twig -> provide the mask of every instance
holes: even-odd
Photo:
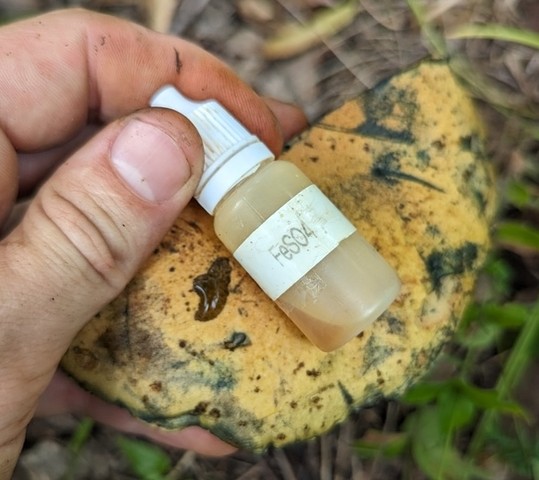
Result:
[[[172,469],[166,476],[166,480],[179,480],[184,478],[185,474],[190,471],[192,467],[195,462],[196,457],[196,453],[192,451],[186,451]]]
[[[261,459],[261,461],[255,464],[238,477],[236,480],[250,480],[254,478],[263,478],[268,480],[277,479],[265,461]]]
[[[323,435],[320,439],[320,480],[332,480],[332,441],[331,443],[332,436],[328,435]]]
[[[350,447],[353,440],[353,430],[351,421],[349,420],[340,426],[337,440],[337,444],[335,458],[335,471],[334,480],[349,480],[350,476],[348,470],[351,469],[351,465],[348,465],[348,460],[351,461],[353,454]]]
[[[283,475],[283,480],[297,480],[296,476],[286,455],[282,449],[276,449],[274,452],[274,457]]]
[[[391,401],[387,404],[386,413],[386,417],[382,431],[383,433],[387,433],[396,430],[397,425],[397,421],[400,408],[399,403]],[[378,468],[379,468],[382,455],[382,451],[380,450],[374,459],[371,466],[369,474],[369,478],[375,478]]]

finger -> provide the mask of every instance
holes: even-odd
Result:
[[[208,432],[198,427],[190,427],[175,431],[167,431],[150,425],[134,418],[125,409],[109,404],[85,391],[63,373],[57,371],[55,376],[41,397],[36,412],[40,416],[46,416],[67,413],[75,413],[88,416],[99,422],[127,433],[141,435],[157,442],[178,448],[189,449],[201,454],[217,456],[225,455],[235,452],[236,448],[220,440]]]
[[[18,189],[18,197],[23,198],[31,194],[37,186],[43,182],[54,170],[55,168],[84,143],[102,127],[95,125],[88,125],[70,140],[56,147],[37,153],[23,153],[18,155],[19,184]]]
[[[78,147],[102,127],[95,125],[89,125],[67,143],[43,152],[27,154],[19,154],[19,197],[27,196],[35,189],[68,154]],[[274,99],[264,98],[265,102],[277,120],[284,142],[287,142],[304,130],[308,124],[306,117],[302,110],[295,106]]]
[[[16,154],[9,140],[0,129],[0,233],[4,223],[8,217],[13,207],[17,193],[18,177],[17,161]]]
[[[47,177],[66,156],[86,141],[102,127],[95,125],[88,125],[75,137],[67,143],[40,153],[28,154],[19,154],[18,158],[19,164],[19,183],[18,196],[23,198],[31,194],[36,187]],[[264,100],[277,119],[284,141],[287,142],[307,128],[308,122],[304,113],[297,107],[274,99],[266,98]],[[4,180],[8,184],[9,176],[7,173],[0,181]],[[12,218],[14,226],[20,216]],[[9,231],[13,225],[7,225],[4,230]],[[2,230],[0,227],[0,239]],[[14,180],[10,180],[12,185]]]
[[[0,244],[0,278],[10,279],[0,285],[0,409],[0,459],[3,455],[2,447],[9,439],[20,438],[20,430],[29,419],[38,397],[48,383],[60,359],[74,336],[87,320],[120,292],[166,232],[192,195],[200,175],[203,155],[201,141],[193,126],[184,118],[172,111],[154,109],[142,111],[111,124],[71,156],[40,189],[21,222]]]
[[[70,139],[92,117],[106,122],[147,106],[151,95],[164,84],[173,84],[185,94],[195,99],[214,98],[220,101],[250,130],[257,135],[276,153],[282,148],[282,140],[277,122],[261,98],[247,86],[224,64],[200,48],[182,39],[161,35],[120,19],[80,10],[68,10],[48,14],[7,26],[0,31],[0,45],[3,53],[0,74],[0,91],[11,93],[0,97],[0,126],[11,140],[17,150],[29,152],[49,148]]]
[[[35,353],[45,350],[47,355],[55,351],[58,360],[72,338],[88,318],[121,291],[129,279],[165,233],[192,195],[201,170],[202,149],[198,135],[191,124],[174,112],[156,109],[141,112],[108,127],[72,156],[40,190],[30,205],[22,222],[0,245],[0,271],[11,275],[15,282],[1,289],[2,306],[17,303],[17,309],[11,312],[22,320],[18,326],[19,336],[43,344]],[[39,339],[42,329],[54,334],[52,339]]]
[[[308,125],[308,121],[304,112],[296,106],[266,97],[264,100],[266,104],[270,109],[276,118],[281,130],[284,142],[288,142],[294,137],[306,129]]]

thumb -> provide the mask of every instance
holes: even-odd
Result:
[[[61,357],[74,336],[88,319],[119,293],[155,247],[192,196],[201,172],[203,153],[201,141],[193,126],[186,119],[171,111],[155,109],[142,111],[109,125],[67,160],[43,186],[31,204],[22,222],[0,245],[0,378],[11,380],[14,386],[26,384],[23,394],[28,395],[28,383],[32,383],[31,391],[38,390],[36,397],[46,386]]]

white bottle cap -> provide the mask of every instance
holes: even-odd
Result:
[[[262,161],[275,158],[272,153],[257,137],[246,130],[224,107],[214,100],[196,102],[184,97],[174,86],[165,86],[158,90],[152,97],[150,103],[151,107],[162,107],[172,109],[186,116],[195,126],[203,141],[205,157],[204,168],[200,182],[195,193],[195,198],[208,213],[212,214],[220,200],[243,179],[254,172]]]

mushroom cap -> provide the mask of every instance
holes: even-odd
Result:
[[[199,424],[227,442],[256,452],[319,435],[345,419],[351,412],[384,397],[396,397],[425,373],[447,340],[451,338],[474,287],[476,276],[489,248],[489,231],[495,209],[495,188],[491,169],[483,149],[483,129],[470,100],[445,62],[426,61],[395,76],[330,113],[295,140],[281,158],[297,164],[342,211],[397,271],[402,283],[401,295],[373,326],[336,351],[324,353],[311,344],[269,298],[255,284],[214,235],[211,218],[195,202],[189,205],[125,291],[86,325],[73,342],[62,361],[63,368],[83,386],[102,397],[128,408],[136,417],[170,430]]]

